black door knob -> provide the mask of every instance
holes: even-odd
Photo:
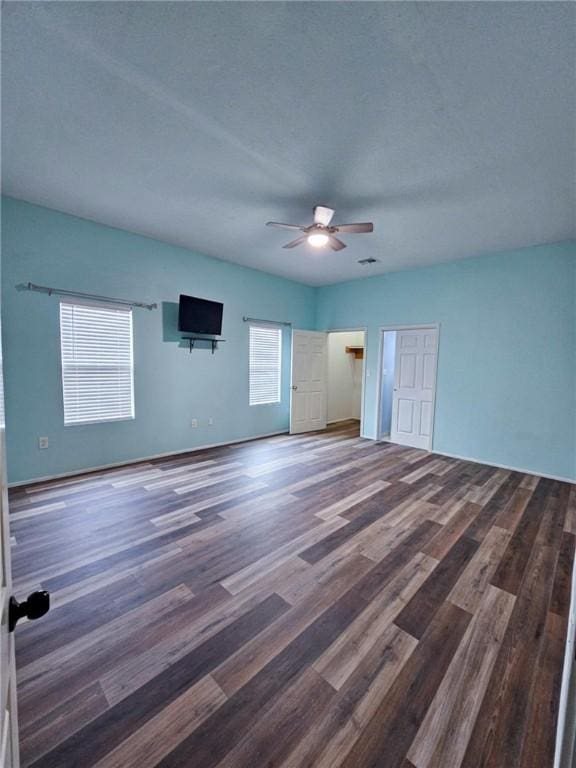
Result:
[[[36,591],[29,595],[26,601],[19,603],[13,595],[10,599],[9,604],[8,627],[10,632],[13,632],[19,619],[26,617],[31,620],[37,619],[45,615],[48,611],[50,607],[50,594],[46,591]]]

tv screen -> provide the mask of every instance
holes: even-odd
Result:
[[[179,306],[179,331],[187,333],[196,333],[210,335],[221,335],[223,304],[221,303],[184,295],[180,295]]]

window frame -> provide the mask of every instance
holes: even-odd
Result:
[[[268,406],[276,406],[282,403],[283,346],[284,338],[282,327],[271,324],[253,322],[249,324],[248,343],[248,399],[249,407]],[[262,402],[252,402],[252,386],[251,388],[252,376],[251,354],[252,346],[252,329],[256,329],[274,331],[278,334],[278,387],[277,391],[278,395],[278,399]]]
[[[111,302],[93,301],[86,299],[72,297],[68,299],[62,299],[59,303],[60,366],[60,373],[62,392],[63,422],[65,427],[86,426],[131,421],[135,420],[135,392],[134,369],[134,332],[133,307]],[[129,338],[130,344],[130,362],[129,366],[130,378],[130,395],[131,415],[115,417],[109,416],[103,418],[83,420],[66,421],[65,390],[64,372],[65,368],[62,343],[62,305],[85,307],[96,309],[105,309],[126,312],[130,318],[130,334]]]

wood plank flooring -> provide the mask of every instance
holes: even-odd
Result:
[[[50,590],[54,607],[44,619],[19,625],[17,632],[18,686],[23,765],[48,768],[551,768],[576,536],[576,491],[567,484],[358,438],[357,424],[344,422],[322,433],[269,438],[18,489],[11,492],[14,577],[19,598],[40,587]]]

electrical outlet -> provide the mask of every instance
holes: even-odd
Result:
[[[213,426],[214,422],[214,419],[211,417],[209,417],[208,420],[208,424],[209,426]]]
[[[198,420],[197,418],[193,418],[191,421],[191,427],[193,428],[197,428],[198,426]]]
[[[39,449],[47,449],[49,446],[49,439],[47,436],[43,436],[38,438],[38,445]]]

